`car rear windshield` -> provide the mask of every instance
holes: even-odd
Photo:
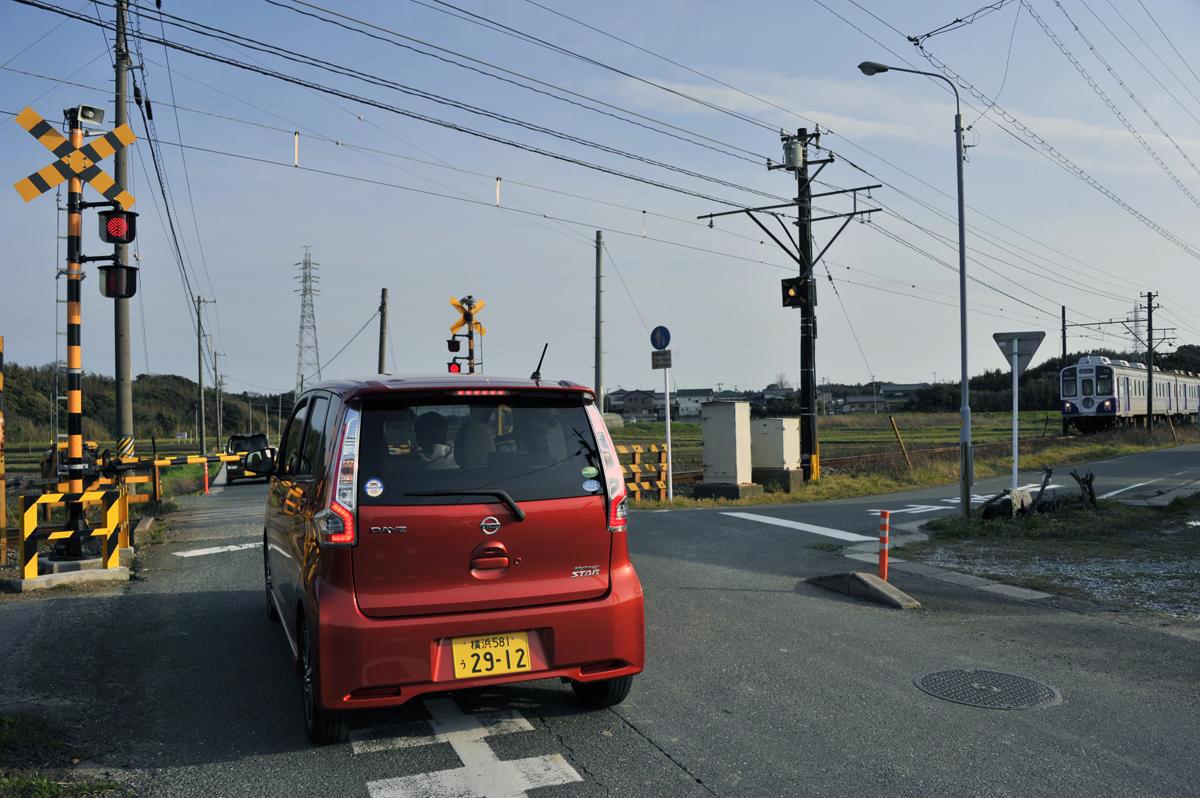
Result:
[[[269,444],[266,436],[261,434],[254,435],[235,436],[230,439],[229,448],[231,452],[252,451],[256,451],[268,448]]]
[[[596,443],[584,407],[583,395],[532,392],[497,395],[390,395],[365,398],[363,406],[359,470],[359,501],[367,505],[444,504],[494,501],[477,496],[413,496],[424,492],[504,490],[517,502],[596,495],[603,491]]]

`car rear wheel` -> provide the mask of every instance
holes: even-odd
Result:
[[[340,740],[343,730],[343,720],[340,713],[332,712],[321,707],[317,699],[318,685],[318,674],[312,648],[312,641],[307,620],[302,624],[301,641],[303,700],[306,728],[310,740],[319,745],[334,743]]]
[[[588,682],[572,681],[572,687],[578,700],[584,705],[593,709],[602,709],[620,704],[628,695],[632,685],[633,677],[628,675],[610,679]]]

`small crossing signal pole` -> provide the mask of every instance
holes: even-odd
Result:
[[[451,352],[459,352],[459,338],[466,338],[468,343],[467,365],[469,373],[475,373],[477,366],[482,366],[482,360],[475,357],[475,334],[478,333],[481,338],[486,334],[486,328],[475,319],[485,306],[485,302],[469,295],[458,299],[451,297],[450,305],[460,312],[460,318],[449,328],[453,336],[448,341],[448,347]],[[464,359],[460,356],[454,356],[448,364],[448,372],[453,373],[461,373],[460,361]],[[464,328],[466,333],[459,333]]]

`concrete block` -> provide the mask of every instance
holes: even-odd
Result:
[[[889,583],[882,580],[873,574],[862,572],[851,572],[810,578],[809,583],[837,592],[857,597],[885,606],[898,609],[918,609],[922,606],[918,601]]]
[[[39,575],[65,573],[101,569],[103,565],[102,557],[87,557],[68,559],[54,559],[47,555],[43,555],[38,558],[38,567]]]
[[[83,570],[43,575],[32,579],[20,579],[0,580],[0,585],[12,592],[25,592],[73,585],[126,582],[130,577],[130,570],[124,566],[112,569]]]
[[[712,498],[737,499],[764,496],[764,490],[762,485],[751,483],[736,484],[716,483],[698,483],[694,487],[693,492],[694,498]]]
[[[762,485],[767,490],[791,493],[802,489],[804,483],[802,470],[798,469],[768,468],[751,468],[751,478],[753,483]]]

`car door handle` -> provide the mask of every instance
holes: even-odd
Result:
[[[487,557],[476,557],[471,559],[470,566],[472,570],[495,570],[509,568],[511,559],[507,556],[489,556]]]

